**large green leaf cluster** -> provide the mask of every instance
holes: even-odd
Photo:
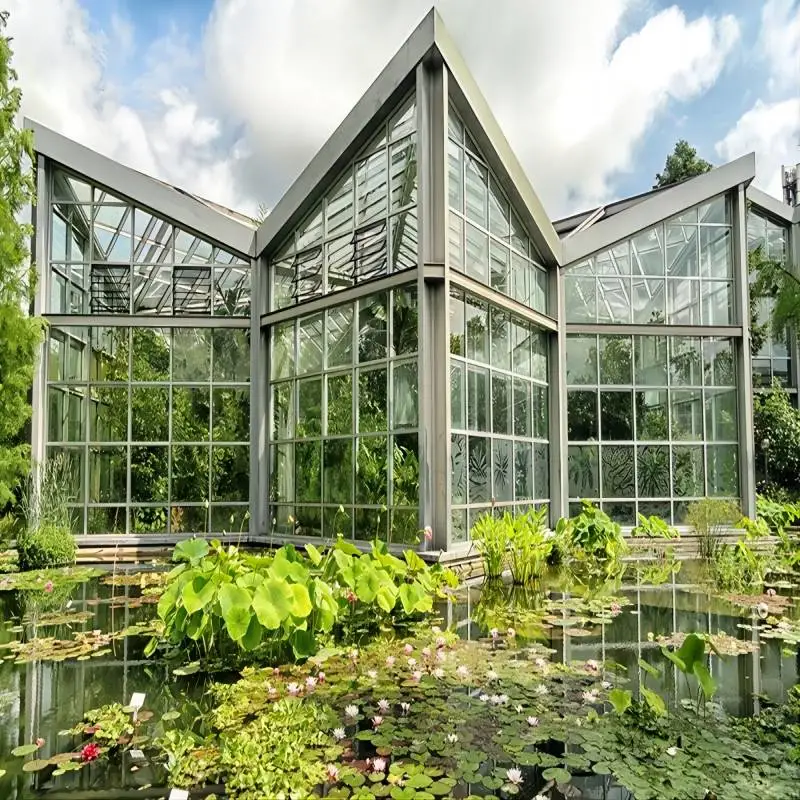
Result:
[[[177,545],[173,558],[180,563],[169,573],[167,586],[158,603],[158,615],[164,625],[164,636],[170,644],[190,651],[198,647],[202,656],[224,656],[227,652],[256,654],[262,660],[283,658],[304,659],[316,653],[322,638],[340,636],[349,629],[345,621],[354,615],[366,616],[374,626],[395,621],[395,617],[432,611],[434,597],[440,593],[445,582],[453,583],[453,575],[437,566],[428,567],[416,553],[407,550],[402,560],[389,553],[385,544],[376,541],[368,554],[341,538],[324,553],[309,543],[304,554],[288,543],[270,556],[247,555],[234,546],[226,548],[219,543],[192,538]],[[157,641],[152,640],[148,652],[154,651]]]
[[[620,525],[612,520],[603,510],[584,500],[580,512],[573,517],[560,519],[556,525],[554,551],[558,553],[559,558],[575,571],[583,567],[588,569],[593,573],[611,575],[619,571],[622,557],[627,550]]]
[[[767,476],[770,483],[776,484],[794,494],[800,493],[800,412],[792,405],[788,392],[776,382],[768,392],[754,396],[754,427],[757,462],[765,464]]]

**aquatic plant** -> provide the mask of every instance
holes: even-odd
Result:
[[[706,645],[708,644],[721,659],[721,654],[717,651],[712,641],[696,633],[689,633],[677,651],[663,645],[661,649],[664,656],[677,667],[684,676],[688,686],[690,675],[697,680],[697,711],[706,706],[701,701],[709,702],[713,699],[718,687],[709,670],[706,657]]]
[[[695,529],[698,539],[698,550],[701,559],[710,562],[716,555],[722,544],[722,536],[725,529],[731,527],[742,518],[740,506],[734,501],[717,498],[704,498],[688,504],[686,515],[688,524]]]
[[[496,517],[492,511],[480,515],[473,525],[471,531],[471,539],[475,544],[483,560],[485,576],[490,579],[500,577],[505,569],[510,536],[509,525],[510,516],[507,514],[502,517]]]
[[[507,514],[505,520],[509,536],[509,547],[508,562],[514,583],[522,585],[529,584],[542,577],[547,565],[547,561],[553,546],[553,540],[548,535],[545,522],[548,510],[545,506],[513,517]]]
[[[628,550],[622,534],[621,526],[610,519],[608,515],[589,501],[583,500],[580,513],[573,517],[560,519],[556,526],[554,547],[560,552],[560,559],[578,578],[583,572],[591,579],[602,576],[609,577],[620,573],[623,568],[621,558]]]
[[[635,536],[666,539],[675,539],[679,538],[679,531],[657,515],[646,516],[638,513],[638,525],[632,529],[631,534]]]
[[[376,632],[382,624],[402,624],[402,616],[411,617],[431,610],[433,601],[446,584],[456,585],[455,575],[438,565],[428,566],[416,553],[407,550],[402,560],[390,554],[384,542],[374,542],[369,553],[363,553],[351,543],[339,538],[325,553],[308,544],[305,555],[286,544],[270,556],[248,556],[235,547],[194,538],[177,544],[172,558],[180,563],[168,574],[167,585],[158,602],[158,616],[163,623],[165,640],[184,654],[198,650],[202,656],[223,656],[226,652],[263,660],[307,658],[317,652],[321,635],[347,641]],[[160,641],[154,637],[145,651],[150,656]]]

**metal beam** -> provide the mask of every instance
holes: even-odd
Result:
[[[179,317],[173,316],[100,315],[46,314],[46,319],[51,326],[132,327],[159,328],[212,328],[241,329],[250,327],[250,320],[245,318],[194,316]]]
[[[24,127],[33,131],[36,152],[118,195],[159,215],[164,216],[203,237],[211,239],[241,255],[249,255],[253,248],[254,228],[227,215],[187,193],[108,158],[26,117]]]
[[[550,337],[549,363],[549,419],[550,495],[551,499],[550,518],[550,525],[553,530],[559,518],[568,516],[568,443],[566,365],[565,299],[563,285],[563,276],[561,270],[555,270],[551,278],[551,307],[557,308],[558,326],[557,335]]]
[[[265,279],[267,275],[260,259],[254,257],[251,262],[250,379],[250,478],[249,491],[250,511],[249,530],[251,535],[265,531],[266,487],[266,470],[265,463],[267,419],[266,412],[266,396],[268,384],[268,374],[266,370],[268,363],[265,350],[266,335],[262,330],[260,324],[261,315],[266,308]]]
[[[750,153],[709,172],[654,194],[631,207],[601,221],[563,241],[563,265],[571,264],[612,245],[683,211],[743,184],[748,185],[755,175],[755,155]]]
[[[36,158],[36,200],[31,209],[32,214],[33,234],[31,246],[31,253],[38,277],[33,306],[33,314],[38,317],[42,317],[48,290],[48,273],[49,235],[48,215],[49,201],[49,189],[45,159],[41,155]],[[46,335],[39,347],[33,378],[31,402],[32,406],[31,429],[31,456],[33,465],[44,461],[46,453],[46,429],[47,419],[46,380],[48,365],[48,353]]]
[[[746,199],[761,211],[778,221],[790,224],[793,222],[794,214],[795,209],[770,195],[760,190],[753,186],[748,186],[746,193]]]
[[[644,324],[613,324],[591,323],[572,323],[565,326],[565,334],[602,334],[681,336],[695,336],[739,338],[745,336],[745,329],[743,325],[723,326],[664,325]]]

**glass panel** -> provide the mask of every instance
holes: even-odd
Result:
[[[469,493],[468,498],[470,503],[484,503],[490,501],[490,465],[489,438],[471,436],[468,440],[468,475]]]
[[[547,370],[548,362],[547,350],[548,348],[548,335],[540,332],[532,335],[532,357],[533,375],[534,379],[544,382],[548,380]]]
[[[173,259],[173,230],[171,225],[165,221],[148,213],[142,209],[135,208],[134,216],[133,260],[138,263],[151,264],[171,263]]]
[[[99,502],[103,503],[120,502],[124,503],[127,496],[127,474],[128,464],[127,447],[91,447],[89,451],[89,502]]]
[[[272,398],[273,434],[274,438],[279,440],[293,438],[295,425],[295,409],[294,392],[295,384],[292,380],[272,385]]]
[[[466,324],[467,346],[467,357],[485,363],[489,363],[489,324],[488,305],[478,300],[468,296],[466,304]]]
[[[417,352],[418,346],[418,320],[417,289],[413,286],[394,290],[392,294],[392,355],[400,355]]]
[[[463,213],[463,166],[464,154],[462,149],[452,141],[448,143],[448,198],[450,207]]]
[[[512,430],[511,425],[512,395],[511,378],[497,373],[492,373],[492,429],[494,433],[505,434],[510,434]]]
[[[250,451],[248,446],[214,446],[211,450],[211,499],[219,501],[247,501],[249,497]],[[300,443],[296,447],[298,462],[304,445]],[[309,476],[312,474],[308,468],[304,475]],[[298,498],[299,494],[299,481],[298,483]]]
[[[667,275],[675,277],[696,277],[699,273],[698,227],[694,226],[684,226],[668,224],[666,230],[667,249],[666,253]]]
[[[514,501],[534,499],[533,445],[525,442],[514,442]]]
[[[634,237],[631,242],[632,274],[637,275],[644,275],[663,276],[665,272],[665,258],[662,243],[662,226],[656,226]]]
[[[629,279],[615,278],[602,278],[598,280],[597,297],[598,321],[605,323],[628,323],[631,319],[631,292]]]
[[[352,374],[328,375],[327,420],[327,435],[348,434],[353,432]]]
[[[132,209],[126,206],[94,205],[93,238],[93,259],[101,261],[130,262],[132,254],[131,239],[132,217]]]
[[[598,380],[597,349],[597,336],[576,336],[568,335],[566,344],[567,385],[596,384]]]
[[[449,303],[450,323],[450,353],[457,355],[466,355],[465,330],[465,317],[464,298],[463,294],[457,292],[451,291]]]
[[[299,402],[298,411],[297,438],[305,438],[322,434],[322,377],[298,381],[298,398]]]
[[[120,442],[127,441],[128,435],[128,387],[93,387],[90,408],[90,423],[89,437],[90,441],[101,442]],[[50,393],[56,391],[51,386]]]
[[[388,459],[388,437],[361,437],[357,440],[356,487],[356,502],[371,505],[385,505],[387,501]]]
[[[633,396],[631,391],[601,391],[600,399],[601,436],[603,440],[629,441],[633,439]]]
[[[455,429],[465,429],[465,365],[455,360],[451,360],[450,365],[450,380],[451,412],[451,427]]]
[[[531,331],[526,323],[512,321],[511,327],[512,337],[512,368],[515,374],[527,376],[531,375],[531,342],[532,336]]]
[[[738,466],[738,447],[734,445],[708,445],[708,492],[710,496],[738,497],[739,493]]]
[[[418,389],[417,366],[416,362],[393,364],[393,428],[418,428]]]
[[[492,240],[490,246],[490,284],[492,288],[500,292],[508,294],[510,292],[509,277],[510,252],[508,248]]]
[[[702,320],[705,325],[730,325],[733,321],[733,284],[729,282],[715,282],[703,281],[701,290],[702,300]]]
[[[535,494],[536,499],[545,500],[549,500],[550,496],[550,469],[549,446],[546,444],[536,443],[534,446],[534,472]]]
[[[467,415],[467,425],[470,430],[489,431],[489,416],[490,412],[489,405],[490,400],[489,389],[489,370],[470,366],[467,373],[468,394]]]
[[[510,209],[509,204],[497,183],[495,179],[491,178],[490,183],[489,206],[489,230],[495,236],[504,241],[508,241],[510,230],[509,222],[510,214]]]
[[[568,390],[568,438],[572,441],[585,441],[598,439],[598,426],[597,391],[584,391]]]
[[[388,320],[387,301],[387,293],[382,293],[359,300],[359,327],[358,334],[359,362],[364,362],[386,358],[387,352],[387,324]]]
[[[216,382],[248,382],[250,373],[250,332],[245,329],[215,329],[212,333],[213,357],[213,368],[212,379]]]
[[[205,446],[172,446],[171,478],[171,501],[176,502],[201,502],[208,499],[209,485],[209,448]]]
[[[167,531],[168,521],[168,516],[167,509],[163,507],[156,508],[149,507],[145,508],[133,508],[131,511],[131,530],[135,533],[163,533]]]
[[[494,439],[492,443],[493,478],[493,499],[498,502],[503,502],[513,500],[513,445],[510,440],[502,439]]]
[[[88,508],[87,531],[90,534],[126,534],[127,515],[125,506],[114,506],[116,507]]]
[[[483,233],[467,222],[466,227],[466,246],[465,261],[467,274],[482,282],[488,282],[489,238],[487,234]]]
[[[211,533],[239,533],[243,534],[248,531],[249,510],[247,506],[211,506]]]
[[[250,442],[250,413],[249,390],[245,389],[219,388],[213,388],[213,406],[212,415],[213,423],[212,438],[218,442]],[[284,418],[286,413],[288,409],[284,409]]]
[[[91,202],[91,187],[86,183],[57,168],[54,172],[53,188],[54,199],[75,202]]]
[[[581,445],[569,445],[568,450],[568,480],[569,496],[576,498],[594,498],[599,496],[599,455],[597,446]]]
[[[638,440],[669,440],[668,396],[666,391],[652,391],[640,391],[635,393],[636,421],[636,435]]]
[[[213,313],[219,316],[239,316],[246,317],[250,316],[251,291],[249,267],[237,266],[218,268],[214,269],[214,290]]]
[[[327,364],[330,367],[350,365],[353,360],[353,308],[350,304],[331,309],[326,314]]]
[[[637,447],[637,473],[638,495],[642,497],[669,497],[671,493],[670,486],[670,469],[669,446],[644,445]]]
[[[418,263],[418,228],[416,210],[402,212],[391,219],[391,268],[394,272],[415,268]]]
[[[673,490],[676,497],[705,497],[705,489],[703,455],[703,446],[674,446],[672,454]]]
[[[663,279],[655,280],[648,280],[633,278],[632,288],[633,322],[645,324],[662,324],[666,322],[666,302],[665,283]]]
[[[565,303],[567,322],[597,322],[597,315],[596,281],[594,279],[567,274],[564,279]]]
[[[731,229],[726,227],[701,227],[700,232],[700,275],[704,277],[724,279],[732,278],[732,242]]]
[[[169,389],[161,387],[134,386],[132,390],[131,429],[133,441],[168,441],[169,419]]]
[[[515,378],[513,382],[513,432],[515,436],[531,437],[531,384],[527,381]]]
[[[392,443],[393,476],[392,497],[392,505],[397,506],[417,506],[419,502],[419,482],[420,484],[418,434],[404,434],[391,437]],[[416,535],[418,529],[418,513],[415,508],[413,514],[408,514],[408,525],[412,527],[408,532]]]
[[[323,222],[322,209],[320,204],[311,214],[296,232],[296,240],[295,244],[297,252],[301,252],[311,246],[320,243],[323,237]]]
[[[699,207],[699,220],[701,224],[730,224],[730,205],[728,195],[723,195]]]
[[[464,252],[464,223],[462,219],[451,212],[448,216],[448,253],[449,265],[453,268],[459,270],[463,270],[465,261]]]
[[[705,384],[709,386],[735,386],[735,367],[732,340],[707,338],[703,340],[703,359]]]
[[[602,497],[635,497],[634,468],[634,446],[611,446],[603,445],[602,450]]]
[[[299,375],[321,371],[323,363],[323,315],[321,313],[301,318],[298,324],[298,341],[299,345],[297,371]]]
[[[417,202],[417,171],[416,138],[412,136],[391,146],[390,153],[391,209],[396,210]]]
[[[133,295],[133,312],[139,314],[168,314],[172,306],[172,268],[158,265],[137,265],[134,272]]]
[[[131,501],[136,502],[153,502],[166,501],[168,497],[169,471],[168,450],[167,446],[149,446],[131,446]]]
[[[386,214],[387,208],[387,154],[385,150],[381,151],[356,164],[356,180],[357,224],[361,224],[367,221]]]
[[[700,314],[699,282],[688,280],[668,280],[667,284],[668,296],[668,324],[698,325],[701,321]]]
[[[467,503],[467,437],[463,435],[451,435],[451,500],[453,504]]]
[[[298,501],[315,502],[320,502],[322,498],[322,442],[317,441],[298,442],[295,446],[295,477],[296,497]]]
[[[208,387],[175,387],[172,391],[172,440],[182,442],[197,442],[209,440],[210,413],[210,393]]]
[[[491,307],[490,312],[491,336],[491,355],[490,362],[492,366],[507,369],[511,368],[510,318],[508,314],[500,311],[496,307]]]
[[[270,455],[271,461],[271,474],[270,483],[271,499],[281,502],[293,501],[295,496],[294,481],[295,476],[294,459],[295,444],[287,443],[272,446]]]
[[[172,362],[173,380],[178,381],[208,381],[210,376],[211,331],[207,329],[177,329],[173,330],[173,358]]]
[[[702,393],[698,390],[676,390],[671,393],[671,420],[672,438],[680,440],[699,440],[703,438],[703,412]]]
[[[465,211],[467,219],[472,220],[484,228],[488,227],[488,170],[478,161],[467,153],[465,168]]]
[[[660,336],[634,336],[635,356],[635,383],[640,386],[667,386],[667,338]]]
[[[352,169],[348,169],[345,175],[340,178],[339,182],[330,193],[326,206],[326,231],[329,236],[352,230],[354,209],[354,189]]]
[[[388,372],[386,368],[370,370],[359,370],[358,377],[358,390],[359,430],[369,432],[387,431],[387,414],[388,410],[387,395]]]
[[[549,438],[549,428],[548,397],[547,388],[533,383],[532,390],[532,401],[533,433],[534,437],[541,439],[545,439]]]
[[[512,210],[511,217],[511,224],[510,243],[512,247],[524,256],[529,256],[529,239],[522,224],[515,213]]]
[[[702,385],[702,369],[701,342],[699,338],[679,337],[669,337],[670,355],[669,367],[670,371],[670,381],[672,385],[697,386]]]
[[[709,441],[729,441],[736,442],[738,438],[737,397],[735,390],[707,390],[705,403],[706,413],[706,436]]]
[[[632,381],[632,344],[631,337],[625,336],[604,336],[599,337],[600,351],[600,384],[617,384],[630,385]]]
[[[352,501],[352,449],[353,443],[351,439],[336,439],[323,442],[324,494],[324,503],[349,505]]]
[[[463,509],[451,511],[451,543],[456,544],[468,541],[469,535],[467,520],[467,511]]]

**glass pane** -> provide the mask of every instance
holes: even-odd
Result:
[[[602,450],[602,498],[635,497],[634,470],[634,446],[613,446],[603,445]]]
[[[172,408],[171,412],[172,426],[172,440],[182,442],[193,442],[208,441],[209,437],[210,415],[210,390],[206,387],[193,387],[189,388],[175,387],[172,391]]]
[[[549,439],[549,431],[548,396],[546,387],[534,384],[532,386],[532,403],[533,433],[534,437],[541,439]]]
[[[388,320],[387,301],[387,293],[380,293],[359,301],[359,329],[358,333],[359,361],[364,362],[386,358],[387,354],[387,324]]]
[[[667,386],[667,338],[659,336],[634,336],[635,356],[635,381],[637,386]]]
[[[412,210],[402,212],[391,219],[390,239],[391,247],[391,268],[394,272],[415,268],[418,263],[418,226],[416,210],[412,207]]]
[[[569,497],[574,498],[595,498],[599,496],[599,455],[597,446],[583,445],[569,445],[568,450],[568,481]]]
[[[450,140],[448,143],[448,197],[450,207],[463,213],[463,168],[464,154],[462,148]]]
[[[584,391],[568,390],[568,439],[572,441],[581,441],[596,440],[598,436],[598,426],[597,391]]]
[[[514,442],[514,501],[534,499],[533,445],[525,442]]]
[[[532,335],[532,357],[533,375],[534,379],[544,382],[548,381],[548,334],[537,332]]]
[[[99,502],[104,503],[119,502],[124,503],[127,498],[127,474],[128,464],[127,447],[91,447],[89,451],[89,502]]]
[[[329,194],[326,206],[326,229],[329,236],[337,235],[343,232],[352,230],[354,209],[354,189],[352,169],[348,169],[345,175],[340,178],[339,182]]]
[[[87,531],[90,534],[126,534],[126,509],[123,505],[114,507],[88,508]]]
[[[295,479],[296,497],[298,501],[313,502],[320,502],[322,498],[322,443],[318,441],[306,441],[295,444]]]
[[[93,227],[93,259],[100,261],[125,262],[130,262],[132,254],[131,238],[132,218],[132,208],[125,206],[95,205],[93,209],[94,216]]]
[[[566,274],[564,279],[565,305],[567,322],[597,322],[597,289],[595,279],[581,276]]]
[[[512,337],[512,369],[515,374],[526,376],[531,375],[531,342],[532,336],[531,331],[527,324],[523,322],[512,321],[511,327]]]
[[[418,319],[417,290],[415,286],[394,290],[392,294],[392,355],[399,355],[418,352]]]
[[[672,454],[673,490],[676,497],[705,497],[705,490],[703,455],[703,446],[674,446]]]
[[[566,342],[566,353],[567,385],[595,384],[598,382],[597,347],[597,336],[576,336],[568,335]]]
[[[483,233],[467,222],[466,229],[466,243],[465,262],[467,274],[483,283],[488,282],[489,240],[488,235]]]
[[[732,340],[707,338],[703,340],[703,357],[705,384],[709,386],[736,386],[734,356]]]
[[[299,403],[298,410],[297,438],[305,438],[322,434],[322,378],[311,379],[298,381],[298,399]]]
[[[388,437],[360,437],[357,441],[356,484],[356,503],[371,505],[385,505],[387,501],[388,463]]]
[[[220,316],[234,316],[249,317],[251,305],[251,274],[249,266],[237,266],[214,269],[214,289],[213,314]]]
[[[706,436],[708,441],[725,441],[734,442],[738,441],[737,395],[735,390],[707,390],[705,402],[706,414]]]
[[[509,225],[510,213],[510,209],[509,204],[501,190],[495,179],[491,178],[490,183],[489,206],[489,230],[495,236],[504,241],[508,240],[510,229]]]
[[[339,375],[331,375],[327,377],[328,385],[327,410],[327,435],[348,434],[353,432],[353,395],[352,376],[350,372]]]
[[[535,498],[539,500],[550,500],[550,469],[549,446],[546,444],[536,443],[534,446],[534,474]]]
[[[208,381],[210,377],[211,330],[206,329],[173,329],[173,381]]]
[[[668,305],[668,324],[697,325],[701,323],[699,281],[678,279],[669,279],[667,283]]]
[[[133,386],[132,391],[131,428],[133,441],[167,441],[169,426],[169,389],[162,387],[143,387]]]
[[[90,441],[101,442],[120,442],[127,441],[128,435],[128,387],[93,387],[90,407],[89,434]],[[56,391],[51,386],[50,393]]]
[[[54,171],[53,190],[55,199],[76,202],[91,202],[91,187],[86,183],[59,169]]]
[[[387,206],[387,152],[382,150],[356,164],[356,190],[357,212],[357,225],[386,214]]]
[[[511,363],[510,318],[508,314],[500,311],[494,307],[490,307],[491,338],[491,354],[490,363],[494,367],[511,370]]]
[[[211,499],[219,501],[247,501],[249,497],[250,455],[249,446],[214,446],[211,450]],[[299,457],[303,444],[298,444],[296,450]],[[311,475],[307,470],[306,475]]]
[[[654,280],[647,280],[639,278],[634,278],[632,284],[633,323],[646,324],[662,324],[666,322],[666,300],[665,283],[664,279]]]
[[[496,290],[503,293],[510,294],[510,289],[509,281],[510,275],[510,252],[508,248],[492,240],[490,244],[490,285]]]
[[[448,258],[450,267],[463,271],[465,262],[464,253],[464,223],[462,219],[451,212],[448,216]]]
[[[296,248],[297,252],[301,252],[311,246],[320,243],[323,237],[323,218],[321,205],[318,205],[296,232]]]
[[[393,428],[418,428],[418,387],[417,366],[416,362],[393,364]]]
[[[701,224],[730,224],[730,206],[727,195],[723,195],[699,207],[699,220]]]
[[[467,153],[465,168],[465,211],[467,219],[472,220],[484,228],[488,226],[488,170],[478,161]]]
[[[700,275],[707,278],[730,279],[733,273],[732,266],[732,242],[731,229],[726,227],[700,227]]]
[[[451,435],[451,500],[453,504],[467,503],[467,437],[462,435]]]
[[[639,497],[670,497],[670,463],[668,446],[644,445],[637,447],[637,473],[638,493]]]
[[[295,496],[295,476],[294,459],[295,445],[288,443],[275,445],[270,448],[271,470],[270,485],[271,499],[280,502],[293,501]]]
[[[131,509],[131,531],[135,533],[163,533],[167,531],[168,523],[168,510],[164,507],[153,508],[151,507],[135,508]]]
[[[702,372],[701,339],[692,337],[669,337],[670,355],[669,365],[670,375],[671,385],[698,386],[702,384]]]
[[[600,278],[597,283],[597,299],[598,321],[605,323],[627,323],[631,321],[631,288],[630,280],[626,278]]]
[[[387,418],[388,408],[387,395],[388,373],[387,368],[373,370],[359,370],[358,376],[359,386],[358,406],[359,414],[359,430],[369,432],[387,431]]]
[[[511,215],[511,224],[510,241],[511,247],[523,255],[528,257],[530,246],[529,239],[522,224],[516,214],[512,210]]]
[[[293,438],[295,426],[295,402],[294,397],[295,381],[287,381],[272,385],[272,394],[273,438],[280,440]]]
[[[601,436],[604,441],[614,440],[621,441],[628,441],[633,439],[633,408],[632,404],[633,396],[631,391],[601,391],[600,398]]]
[[[703,436],[703,412],[702,393],[698,390],[674,390],[671,395],[671,418],[672,438],[680,440],[701,440]]]
[[[137,265],[134,271],[133,294],[133,312],[137,314],[151,314],[165,315],[170,313],[172,306],[172,268],[163,266],[158,265]]]
[[[409,506],[416,507],[419,502],[419,482],[420,484],[418,434],[403,434],[391,437],[393,469],[392,506]],[[416,535],[418,528],[417,514],[416,510],[408,518],[408,524],[413,527],[412,532]]]
[[[465,365],[455,360],[451,360],[450,364],[451,422],[451,427],[455,429],[465,429]]]
[[[213,423],[212,438],[218,442],[250,442],[250,406],[248,389],[213,388],[213,406],[212,415]],[[284,424],[286,424],[285,415],[289,408],[283,408]]]
[[[417,202],[417,160],[416,137],[412,136],[391,146],[390,155],[391,206],[393,211]]]
[[[702,281],[701,291],[702,311],[702,323],[709,325],[729,325],[733,323],[733,284],[729,282],[718,282]]]
[[[168,456],[168,448],[164,446],[131,446],[131,501],[136,502],[153,502],[166,501],[168,497],[169,469]]]
[[[536,310],[542,313],[547,313],[548,309],[548,296],[549,292],[548,275],[544,270],[534,267],[528,275],[532,280],[530,302],[532,307]]]
[[[353,490],[352,481],[352,453],[353,441],[349,439],[336,439],[323,442],[323,457],[324,479],[323,486],[325,503],[347,505],[351,503]]]
[[[466,304],[467,357],[485,363],[489,363],[489,317],[487,304],[468,296]]]
[[[141,209],[135,208],[134,213],[134,226],[133,259],[137,263],[148,264],[171,263],[173,259],[173,228],[169,223]]]
[[[529,261],[516,253],[512,252],[511,281],[511,295],[522,304],[526,305],[530,305],[530,274],[532,270]]]
[[[489,431],[489,416],[490,412],[489,405],[490,400],[489,389],[489,370],[470,366],[467,373],[468,402],[467,407],[467,425],[470,430]]]
[[[171,483],[171,502],[202,502],[208,500],[209,486],[209,448],[205,446],[172,446]]]
[[[635,392],[636,422],[636,438],[640,440],[669,440],[668,396],[666,391],[651,390]]]
[[[236,505],[238,506],[212,506],[210,510],[211,524],[211,533],[246,533],[248,529],[249,514],[249,510],[247,506]]]
[[[512,395],[511,378],[497,373],[492,373],[492,429],[494,433],[509,434],[513,431],[511,425]]]
[[[327,360],[328,367],[351,365],[353,359],[353,308],[350,304],[329,310],[326,314]]]
[[[250,374],[250,334],[248,330],[226,329],[215,329],[212,333],[213,355],[213,370],[212,379],[216,382],[248,382]]]
[[[463,509],[451,511],[451,543],[455,544],[467,542],[469,537],[469,533],[467,525],[467,511]]]
[[[527,381],[519,379],[514,379],[513,384],[513,432],[515,436],[527,437],[531,437],[531,384]]]
[[[510,440],[502,439],[494,439],[492,443],[493,478],[493,499],[498,502],[504,502],[513,500],[513,444]]]
[[[695,277],[699,275],[699,265],[698,230],[697,226],[684,226],[669,224],[666,226],[667,248],[666,254],[667,274],[673,277]]]
[[[321,371],[323,360],[323,316],[322,313],[300,319],[298,326],[298,358],[297,371],[298,375]]]
[[[663,276],[665,272],[665,259],[662,241],[663,229],[660,225],[641,233],[631,240],[632,275],[644,275]]]
[[[470,503],[483,503],[490,501],[490,476],[491,470],[490,463],[489,438],[470,436],[468,442],[468,477],[469,491],[468,498]]]
[[[708,445],[708,492],[710,496],[738,497],[739,491],[738,468],[738,447],[734,445]]]
[[[632,341],[630,336],[604,336],[599,337],[600,351],[600,384],[619,384],[630,385],[632,381]]]

